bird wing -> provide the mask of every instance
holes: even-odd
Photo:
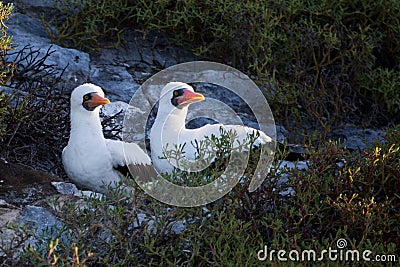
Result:
[[[247,139],[250,134],[257,134],[258,132],[258,137],[255,141],[254,145],[256,146],[265,144],[271,142],[272,140],[269,136],[262,131],[249,127],[241,125],[234,125],[212,124],[208,124],[196,129],[190,130],[188,129],[187,139],[191,139],[192,140],[196,139],[200,140],[207,136],[215,135],[217,137],[221,136],[220,128],[222,127],[227,131],[233,130],[236,134],[236,140],[242,141]]]
[[[114,140],[106,139],[106,144],[107,148],[111,155],[112,161],[114,167],[122,166],[135,165],[151,165],[151,161],[149,157],[137,144],[133,143],[128,143],[120,141]]]
[[[209,161],[213,161],[215,158],[215,147],[210,143],[207,145],[201,145],[198,148],[195,140],[200,141],[205,140],[206,136],[210,137],[213,135],[218,138],[221,136],[221,126],[224,130],[224,132],[233,131],[235,132],[235,138],[232,144],[233,148],[236,148],[239,144],[241,145],[245,143],[250,141],[249,135],[254,134],[258,134],[257,139],[253,142],[253,147],[257,147],[271,142],[271,138],[263,132],[259,130],[250,127],[239,125],[208,124],[204,126],[196,129],[185,129],[180,132],[179,140],[181,144],[187,143],[186,144],[183,150],[185,153],[185,157],[190,160],[194,160],[200,153],[203,158]]]

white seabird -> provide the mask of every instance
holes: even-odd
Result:
[[[165,151],[183,147],[184,157],[189,160],[195,160],[198,155],[195,145],[195,139],[199,142],[213,135],[217,138],[221,136],[221,127],[226,131],[232,130],[237,134],[235,140],[242,143],[249,140],[249,135],[253,134],[258,136],[254,143],[255,146],[269,143],[273,140],[262,131],[253,128],[240,125],[208,124],[202,127],[195,129],[186,129],[185,122],[189,105],[196,102],[202,101],[205,99],[203,95],[195,92],[191,86],[185,83],[177,82],[170,82],[162,89],[156,118],[150,132],[150,138],[151,156],[153,164],[158,173],[166,173],[171,174],[178,164],[172,159],[167,159]]]
[[[71,129],[68,144],[63,150],[62,155],[62,161],[66,172],[69,178],[79,186],[91,190],[102,193],[107,193],[107,185],[113,186],[126,177],[117,168],[127,166],[133,167],[139,171],[141,175],[152,168],[150,158],[137,144],[107,139],[104,138],[99,115],[100,107],[111,103],[108,99],[104,97],[104,93],[100,87],[92,84],[87,83],[79,86],[73,90],[71,96],[70,111]]]

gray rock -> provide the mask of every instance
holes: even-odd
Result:
[[[91,198],[100,199],[104,197],[104,195],[100,193],[95,192],[87,190],[78,190],[78,192],[74,194],[76,196],[86,198],[84,197],[89,198]]]
[[[185,47],[175,47],[169,46],[166,51],[163,52],[164,56],[167,57],[166,62],[167,67],[169,64],[173,65],[186,62],[202,60],[202,59],[195,55],[190,51],[189,50],[184,48]],[[171,54],[171,49],[174,51],[172,57]]]
[[[184,47],[178,47],[173,45],[166,37],[159,34],[149,33],[145,39],[140,36],[135,35],[134,40],[131,42],[137,47],[139,54],[140,58],[131,58],[135,61],[140,61],[154,68],[163,69],[179,63],[194,61],[201,59],[197,56],[194,53],[188,49]],[[132,43],[128,45],[132,48]]]
[[[36,43],[50,43],[46,29],[40,21],[24,14],[18,13],[13,13],[9,19],[6,23],[8,27],[7,32],[9,35],[13,36],[13,42],[25,39],[29,36],[31,40],[37,39]]]
[[[8,203],[0,198],[0,234],[1,232],[0,239],[0,246],[5,250],[14,247],[18,245],[18,238],[16,230],[7,226],[10,224],[15,224],[16,220],[17,220],[21,213],[21,209]],[[4,252],[0,250],[0,258],[6,256]],[[14,255],[12,256],[16,257],[19,255]]]
[[[137,216],[138,220],[133,223],[133,227],[137,228],[138,226],[142,226],[142,224],[148,225],[147,226],[147,232],[154,235],[157,234],[157,229],[155,225],[157,218],[154,216],[147,215],[143,213],[138,213]],[[171,232],[175,234],[179,234],[183,232],[183,231],[187,229],[187,225],[186,220],[177,220],[179,221],[172,222],[171,225]],[[159,218],[158,220],[163,220]]]
[[[295,170],[293,169],[302,170],[306,170],[308,169],[308,165],[307,161],[300,161],[294,162],[283,160],[281,161],[279,161],[279,166],[277,170],[277,173],[281,173],[286,171],[287,170]]]
[[[293,188],[288,186],[287,187],[290,177],[291,173],[281,173],[279,176],[279,178],[276,185],[276,188],[273,189],[273,191],[277,191],[278,189],[278,194],[281,196],[285,197],[286,196],[291,196],[295,195],[295,192]],[[293,167],[294,169],[294,164]],[[291,169],[290,166],[289,168]]]
[[[309,168],[309,166],[307,161],[298,161],[295,166],[296,169],[301,170],[308,170]]]
[[[59,13],[57,9],[55,8],[54,1],[52,0],[14,0],[12,1],[5,1],[8,2],[12,2],[14,5],[16,10],[23,13],[36,18],[40,18],[43,14],[47,18],[54,16]]]
[[[51,183],[61,195],[73,195],[82,198],[82,197],[95,198],[99,199],[104,196],[102,194],[91,191],[83,190],[79,190],[76,186],[76,185],[72,183],[62,182],[51,182]]]
[[[27,205],[24,209],[19,220],[21,223],[28,224],[35,226],[36,226],[37,231],[45,231],[46,228],[51,227],[61,227],[62,225],[61,223],[53,214],[42,207]]]
[[[341,168],[345,166],[347,162],[346,159],[341,159],[340,161],[335,164],[340,168]]]
[[[292,174],[290,172],[294,170],[304,171],[308,170],[308,162],[306,161],[302,161],[292,162],[284,160],[280,161],[279,162],[279,167],[275,173],[279,174],[276,186],[278,187],[273,189],[275,190],[274,191],[278,190],[278,194],[283,197],[288,196],[294,196],[296,192],[295,191],[292,187],[287,186],[290,178]]]
[[[156,228],[154,218],[154,216],[151,216],[144,213],[138,213],[137,216],[137,221],[134,221],[133,223],[133,227],[136,228],[140,226],[147,226],[147,233],[152,235],[156,234],[157,229]]]
[[[33,55],[39,59],[46,55],[47,52],[53,51],[50,56],[46,59],[45,63],[54,67],[58,72],[58,76],[65,68],[65,71],[61,78],[61,82],[60,86],[68,89],[71,91],[77,86],[87,81],[90,73],[89,66],[90,59],[88,54],[74,49],[63,48],[57,45],[52,45],[43,26],[39,20],[31,18],[22,14],[16,13],[9,19],[9,28],[7,31],[9,35],[13,36],[12,42],[15,47],[13,53],[6,57],[7,61],[11,62],[16,60],[17,52],[27,47],[31,48],[32,51],[36,51]],[[24,49],[24,56],[31,52],[30,49]],[[24,61],[20,64],[27,64],[29,63]]]
[[[89,65],[90,59],[88,54],[74,49],[63,48],[59,46],[55,45],[48,45],[43,47],[44,50],[50,47],[56,51],[46,60],[46,64],[51,64],[57,66],[61,70],[66,67],[64,74],[62,76],[62,81],[64,82],[64,86],[70,91],[71,91],[76,87],[87,81],[89,77],[90,71]]]
[[[105,65],[96,65],[91,67],[90,77],[90,81],[95,84],[101,86],[110,100],[118,100],[122,101],[129,102],[132,97],[140,85],[136,83],[131,74],[127,71],[125,67],[121,66]]]
[[[292,187],[288,187],[284,190],[281,190],[279,193],[279,195],[283,197],[290,196],[294,196],[296,192],[295,191]]]
[[[142,62],[148,65],[153,65],[154,61],[154,53],[151,48],[152,47],[147,46],[143,46],[139,48],[140,60],[140,62]]]
[[[157,66],[162,66],[163,68],[167,68],[176,64],[177,64],[177,60],[176,59],[171,57],[170,54],[167,54],[161,51],[155,51],[153,60],[154,64],[159,65]]]
[[[103,48],[96,51],[91,54],[92,58],[92,65],[116,65],[128,67],[133,67],[135,63],[140,62],[141,58],[138,48],[134,42],[129,42],[126,44],[122,44],[121,46],[114,48]]]
[[[77,188],[75,184],[63,182],[51,182],[51,183],[56,189],[60,194],[69,195],[73,195],[77,194],[79,190]]]
[[[381,136],[384,134],[372,129],[343,128],[345,129],[339,129],[332,131],[329,135],[330,138],[337,140],[343,143],[348,149],[352,150],[361,151],[365,150],[367,146],[371,145],[375,141],[385,142],[385,139]]]
[[[295,163],[289,161],[283,160],[284,161],[279,161],[278,170],[277,168],[277,173],[281,173],[282,171],[289,170],[293,170],[295,167]]]
[[[27,226],[32,232],[33,236],[27,240],[26,245],[31,245],[36,248],[39,248],[35,237],[44,236],[54,239],[58,237],[58,233],[60,229],[62,229],[63,225],[60,220],[57,219],[53,214],[42,207],[27,205],[24,209],[21,215],[17,221],[19,224],[23,224]]]
[[[121,130],[123,127],[125,113],[128,108],[128,104],[122,101],[116,101],[102,107],[100,115],[102,120],[110,118],[113,118],[110,122],[103,126],[103,128],[106,138],[110,137],[110,138],[114,139],[117,138],[122,139],[122,134]]]
[[[176,234],[180,234],[187,229],[187,225],[185,220],[180,220],[175,222],[174,222],[171,227],[171,231]]]
[[[133,71],[131,74],[134,79],[138,84],[142,84],[154,74],[152,72],[144,71]]]
[[[277,142],[281,143],[285,143],[284,142],[287,138],[289,133],[284,126],[276,125],[277,141]]]

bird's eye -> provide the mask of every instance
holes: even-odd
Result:
[[[175,97],[179,95],[178,89],[177,91],[176,89],[173,93],[173,94]]]
[[[87,96],[86,94],[84,97],[84,100],[88,100],[89,98],[88,94]]]

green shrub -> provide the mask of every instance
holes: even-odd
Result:
[[[61,12],[64,19],[60,23],[60,18],[55,18],[49,22],[43,15],[42,21],[47,28],[50,39],[66,47],[72,47],[80,49],[89,50],[97,49],[103,47],[115,47],[121,43],[121,35],[124,29],[133,23],[131,1],[127,0],[118,1],[76,0],[54,0],[57,9]],[[114,42],[109,45],[103,43],[110,40]],[[57,27],[52,26],[56,23]]]
[[[12,66],[4,61],[4,56],[6,52],[10,49],[11,45],[11,37],[7,35],[6,31],[7,27],[3,22],[8,19],[11,14],[13,8],[13,4],[8,4],[4,5],[3,2],[0,2],[0,58],[1,56],[0,65],[0,87],[4,86],[10,79],[12,71],[11,72]],[[4,124],[5,116],[9,102],[8,98],[4,94],[0,89],[0,140],[1,140],[6,131],[6,125]]]
[[[63,72],[58,70],[52,65],[46,63],[48,57],[56,51],[51,48],[45,51],[27,46],[18,51],[8,51],[6,57],[1,58],[4,63],[10,67],[7,71],[7,91],[0,93],[0,117],[2,133],[0,137],[0,155],[12,162],[23,162],[39,170],[51,171],[55,174],[62,174],[63,170],[60,155],[61,149],[66,145],[69,129],[67,108],[69,99],[68,95],[63,93],[59,87],[60,77]],[[13,58],[13,62],[5,62],[4,58]]]
[[[3,56],[5,52],[9,50],[11,45],[11,36],[8,36],[6,32],[7,27],[4,23],[5,19],[7,21],[10,16],[13,9],[13,5],[11,4],[3,4],[3,2],[0,2],[0,34],[1,32],[0,41],[0,51],[2,56]],[[0,76],[1,80],[0,78],[1,85],[5,84],[7,79],[3,79],[6,77],[5,75],[3,63],[5,62],[2,62],[2,71]]]
[[[398,70],[378,67],[369,71],[360,77],[359,94],[366,102],[372,106],[378,106],[377,109],[382,110],[387,110],[391,114],[398,114],[400,110],[400,76]]]
[[[0,140],[1,140],[3,135],[4,135],[6,131],[6,127],[3,123],[4,119],[4,115],[2,114],[5,114],[7,109],[6,106],[6,101],[5,97],[3,93],[0,93]]]

